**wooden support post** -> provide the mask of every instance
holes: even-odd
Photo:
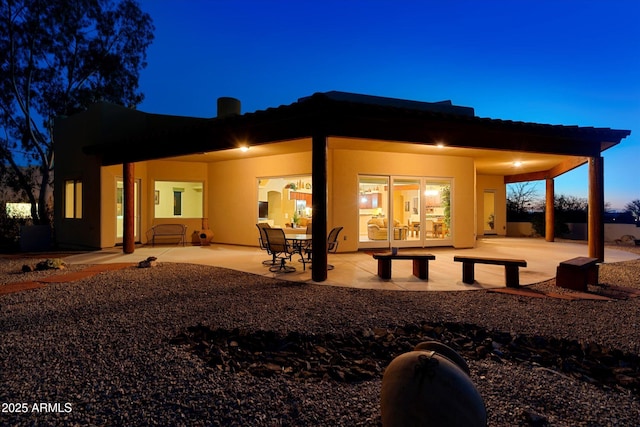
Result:
[[[595,258],[600,262],[604,262],[604,226],[603,222],[604,218],[604,175],[603,158],[600,156],[589,158],[589,181],[588,214],[588,257]]]
[[[554,178],[547,178],[546,181],[545,211],[545,240],[549,242],[553,242],[555,238],[555,216],[554,201],[555,197],[554,192]]]
[[[328,257],[327,252],[327,223],[328,219],[327,182],[328,172],[327,137],[323,134],[314,134],[312,138],[312,179],[313,183],[312,202],[313,228],[312,226],[312,257],[313,261],[312,274],[312,280],[319,282],[326,280],[328,266],[327,261]]]
[[[123,252],[127,254],[133,253],[135,248],[135,199],[134,190],[135,186],[134,181],[135,169],[133,163],[123,163],[123,170],[124,204],[123,242]]]

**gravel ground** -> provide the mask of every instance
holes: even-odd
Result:
[[[161,263],[150,269],[129,268],[103,273],[71,283],[51,284],[39,289],[0,296],[0,425],[101,425],[274,426],[377,426],[380,422],[379,398],[381,379],[348,384],[327,380],[304,381],[278,376],[267,378],[215,370],[184,348],[168,342],[190,326],[202,324],[215,328],[274,331],[285,334],[292,331],[311,334],[393,327],[422,322],[455,322],[472,324],[499,331],[596,342],[626,352],[640,355],[640,297],[609,302],[584,300],[540,299],[477,291],[455,292],[395,292],[347,289],[309,284],[300,285],[209,266]],[[531,363],[486,358],[468,361],[472,378],[485,402],[490,426],[546,425],[561,426],[640,426],[640,396],[622,388],[604,388]],[[600,284],[640,288],[640,260],[600,266]],[[62,272],[20,273],[24,258],[0,258],[0,283],[18,282]],[[552,281],[531,286],[535,289],[558,291]]]

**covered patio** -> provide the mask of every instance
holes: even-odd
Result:
[[[553,224],[554,178],[585,163],[589,166],[588,192],[589,198],[588,243],[582,255],[604,260],[603,216],[604,208],[604,160],[602,152],[614,146],[631,133],[627,130],[516,122],[478,117],[472,108],[453,105],[450,101],[430,103],[332,91],[302,98],[291,104],[240,115],[239,100],[230,103],[238,108],[219,108],[218,116],[210,119],[179,117],[145,113],[103,103],[56,124],[56,240],[62,248],[111,248],[121,241],[120,251],[132,255],[138,242],[147,242],[139,233],[161,222],[186,224],[188,235],[211,226],[217,244],[252,246],[256,242],[254,225],[259,221],[259,183],[261,178],[309,175],[314,190],[308,194],[313,221],[312,254],[316,268],[299,276],[305,281],[308,273],[314,282],[338,281],[336,273],[328,274],[326,237],[331,226],[344,226],[341,252],[369,249],[361,239],[360,224],[374,216],[388,218],[387,239],[374,242],[379,247],[403,246],[403,232],[391,238],[395,222],[413,225],[410,213],[421,219],[422,240],[405,246],[434,247],[434,241],[426,241],[428,213],[445,223],[451,238],[446,247],[473,248],[477,236],[506,234],[506,184],[536,180],[545,180],[546,224]],[[155,213],[161,199],[155,183],[160,182],[197,182],[201,193],[201,213],[185,215],[182,209],[183,185],[171,185],[174,207],[170,214]],[[388,179],[375,190],[376,198],[358,204],[366,190],[363,179]],[[426,202],[426,187],[439,182],[441,190],[437,206]],[[438,283],[442,258],[447,256],[444,249],[433,250],[437,258],[430,282]],[[395,262],[393,280],[384,284],[400,283],[405,262]],[[534,264],[522,271],[522,283],[527,283],[527,275],[538,268]],[[545,239],[554,242],[553,227],[547,225]],[[88,197],[82,196],[81,188],[99,189]],[[491,231],[485,234],[484,218],[491,218]],[[223,263],[224,257],[213,256],[211,263]],[[218,246],[206,248],[207,260]],[[480,265],[477,277],[481,284],[485,283]],[[284,201],[298,200],[283,191]],[[451,264],[447,269],[456,272],[461,266]],[[148,250],[144,248],[135,258],[144,257]],[[494,197],[485,205],[484,199],[488,194]],[[514,257],[516,248],[504,252]],[[239,262],[243,269],[252,262]],[[407,185],[394,189],[396,182]],[[254,193],[256,197],[237,197]],[[282,220],[274,224],[285,227]]]
[[[321,285],[368,289],[402,291],[455,291],[497,288],[505,287],[504,278],[504,267],[492,265],[476,265],[476,283],[472,285],[462,283],[462,263],[452,261],[455,255],[465,255],[499,257],[525,259],[528,267],[520,269],[520,284],[525,286],[554,278],[559,262],[579,256],[588,256],[588,245],[583,242],[550,242],[536,238],[484,238],[478,240],[475,248],[457,249],[446,247],[414,250],[410,252],[422,252],[435,254],[436,260],[429,263],[429,281],[420,280],[412,275],[412,265],[410,261],[393,261],[392,280],[382,280],[377,275],[377,261],[373,259],[370,252],[361,251],[346,253],[329,254],[329,262],[336,267],[329,271],[327,280]],[[303,266],[295,257],[292,263],[297,269],[292,273],[272,273],[261,262],[269,258],[266,252],[254,247],[215,244],[208,246],[144,246],[137,248],[134,253],[125,254],[119,247],[69,256],[64,260],[71,264],[137,263],[151,256],[157,257],[158,262],[192,263],[216,266],[289,281],[304,283],[313,283],[310,269],[303,270]],[[605,251],[605,263],[633,260],[640,258],[632,253],[607,247]]]

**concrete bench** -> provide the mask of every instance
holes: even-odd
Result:
[[[428,264],[429,260],[435,260],[435,255],[429,254],[395,253],[397,254],[389,253],[381,253],[372,255],[374,259],[378,260],[378,276],[383,279],[391,279],[391,264],[392,260],[413,260],[413,275],[423,280],[428,280]]]
[[[159,224],[151,227],[152,236],[151,241],[153,246],[155,246],[156,240],[158,238],[178,238],[178,243],[182,243],[182,246],[185,246],[186,236],[186,231],[187,227],[183,224]]]
[[[581,257],[577,257],[560,263],[557,268],[556,281],[556,286],[579,291],[587,291],[587,284],[597,285],[599,269],[597,258]]]
[[[476,263],[482,264],[501,265],[505,266],[505,281],[507,287],[515,288],[519,288],[519,267],[526,267],[527,265],[525,260],[499,258],[471,257],[473,256],[454,256],[454,261],[458,262],[462,262],[463,274],[463,283],[468,284],[473,284],[475,280],[474,268]]]

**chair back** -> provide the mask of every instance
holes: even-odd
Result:
[[[341,227],[334,227],[330,232],[327,240],[328,246],[328,252],[333,253],[337,252],[338,242],[338,236],[341,231],[344,228],[340,226]]]
[[[288,253],[288,249],[285,235],[284,230],[279,228],[264,228],[264,232],[266,233],[266,238],[269,251],[273,253]]]
[[[267,223],[258,223],[256,225],[258,229],[260,234],[259,241],[261,249],[266,250],[268,249],[267,243],[267,239],[266,234],[264,230],[268,228],[271,228],[269,224]]]
[[[306,234],[310,235],[311,233],[312,235],[312,223],[308,223],[306,227]]]

